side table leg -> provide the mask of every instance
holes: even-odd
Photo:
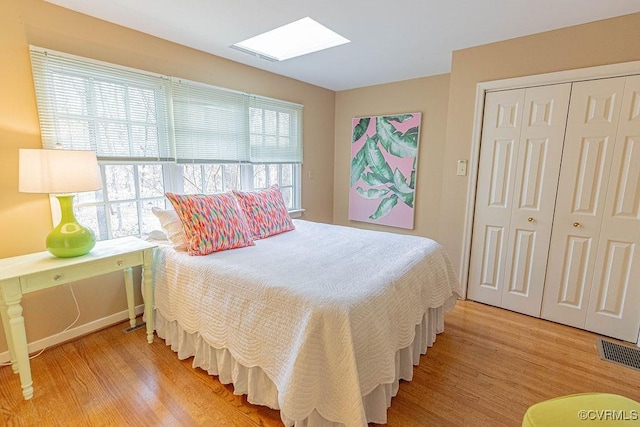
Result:
[[[0,313],[2,318],[3,328],[5,332],[6,339],[9,353],[11,366],[14,373],[18,373],[19,371],[14,348],[10,326],[8,312],[8,307],[3,300],[0,300]]]
[[[10,330],[14,347],[23,395],[26,400],[33,398],[33,386],[31,374],[27,343],[24,323],[24,319],[22,315],[23,310],[19,299],[7,302],[8,307],[7,312],[9,318]]]
[[[144,252],[142,284],[144,295],[144,314],[145,318],[148,344],[153,342],[154,326],[154,293],[152,275],[153,249],[146,249]]]
[[[124,278],[126,294],[130,324],[132,328],[136,326],[135,311],[135,304],[133,288],[133,279],[132,268],[127,268],[123,270],[124,274]]]

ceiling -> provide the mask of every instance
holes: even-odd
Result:
[[[640,0],[398,0],[394,2],[378,0],[178,0],[45,0],[51,3],[225,58],[336,91],[445,73],[450,72],[451,51],[631,13],[640,12]],[[351,43],[280,62],[270,62],[230,48],[235,43],[307,16],[348,38]]]

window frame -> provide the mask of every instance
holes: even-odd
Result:
[[[37,47],[30,46],[37,105],[44,148],[73,148],[92,149],[104,155],[97,155],[104,189],[94,193],[95,198],[83,194],[76,198],[75,209],[78,216],[83,217],[83,209],[96,209],[95,220],[88,216],[98,227],[97,234],[100,239],[109,239],[122,236],[112,222],[113,205],[127,203],[134,204],[136,213],[137,235],[145,232],[144,201],[153,201],[166,208],[171,208],[163,194],[167,192],[185,193],[183,170],[187,164],[198,164],[202,169],[211,164],[226,165],[234,162],[211,158],[178,159],[176,152],[176,130],[174,126],[174,102],[184,102],[184,98],[174,98],[172,91],[178,83],[190,85],[212,95],[211,102],[225,101],[241,98],[240,105],[232,119],[247,126],[237,143],[250,157],[239,159],[238,187],[243,191],[251,191],[269,187],[273,183],[277,183],[287,194],[285,201],[290,200],[289,211],[292,217],[300,216],[302,209],[302,105],[162,75]],[[134,198],[116,199],[111,198],[106,169],[112,165],[131,166],[132,189]],[[140,187],[140,165],[162,165],[163,196],[143,197]],[[260,132],[253,132],[251,115],[253,109],[261,109]],[[255,185],[256,168],[265,168],[265,187]],[[149,140],[146,129],[141,140],[133,127],[154,128]],[[291,183],[283,184],[283,167],[291,167]],[[53,221],[59,220],[58,203],[51,197]],[[275,138],[276,150],[264,143],[266,138]],[[262,140],[256,145],[252,145],[252,134]],[[157,148],[157,155],[147,150],[147,144]],[[273,123],[267,123],[267,114],[275,114]],[[270,178],[269,169],[273,170],[273,165],[277,165],[276,174]],[[75,125],[80,132],[76,138],[72,137]],[[282,132],[285,143],[280,146]],[[281,123],[281,114],[287,122]],[[56,141],[65,135],[65,141]],[[199,144],[198,136],[194,135],[195,141]],[[252,153],[257,146],[256,157]],[[142,104],[131,104],[137,100]]]
[[[185,194],[183,172],[184,167],[190,165],[170,162],[138,162],[112,161],[99,161],[100,172],[104,188],[95,192],[90,192],[85,194],[94,194],[101,193],[101,199],[85,200],[76,200],[73,207],[77,218],[87,218],[85,208],[96,208],[98,229],[92,229],[96,235],[97,240],[106,240],[125,236],[116,232],[111,218],[112,206],[127,203],[135,204],[137,217],[138,233],[125,235],[140,236],[148,233],[153,230],[145,230],[143,218],[144,214],[144,202],[161,201],[159,208],[166,209],[173,209],[163,193],[171,192]],[[266,165],[278,165],[276,183],[281,189],[291,189],[291,207],[287,206],[289,214],[294,218],[300,217],[304,209],[301,208],[301,165],[293,163],[279,163]],[[112,197],[107,187],[106,166],[132,166],[133,171],[132,175],[134,192],[134,198],[117,199]],[[149,166],[158,165],[162,167],[162,173],[163,195],[143,197],[140,189],[139,166]],[[256,187],[254,180],[255,167],[260,165],[244,163],[238,165],[240,169],[239,178],[240,185],[238,189],[242,191],[254,191],[267,188],[273,184],[272,180],[267,180],[266,186]],[[282,184],[282,169],[287,165],[291,165],[291,184]],[[59,212],[57,199],[51,196],[52,213],[58,213],[54,217],[55,222],[59,221]],[[203,167],[217,164],[199,163],[194,165]],[[100,217],[104,217],[104,224],[100,223]],[[227,163],[220,166],[234,165]],[[286,204],[287,199],[283,191]],[[160,229],[159,225],[154,229]]]

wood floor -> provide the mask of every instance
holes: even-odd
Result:
[[[446,316],[445,329],[414,371],[414,381],[403,383],[388,412],[388,426],[519,426],[526,408],[534,403],[561,395],[592,391],[618,393],[640,401],[640,372],[600,360],[596,348],[596,335],[583,331],[468,301],[460,301],[453,312]],[[221,385],[216,378],[191,368],[191,360],[180,361],[158,336],[152,345],[146,343],[144,329],[124,334],[126,322],[48,350],[31,362],[36,395],[29,401],[22,401],[18,376],[8,367],[0,367],[0,426],[282,426],[278,411],[249,404],[244,397],[234,396],[232,386]]]

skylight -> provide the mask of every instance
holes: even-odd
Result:
[[[280,61],[333,47],[350,42],[350,41],[310,18],[307,17],[235,44],[230,47],[273,61]]]

